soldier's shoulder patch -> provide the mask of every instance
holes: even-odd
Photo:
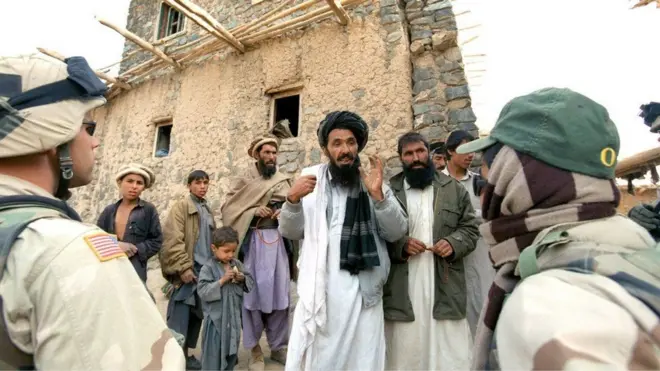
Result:
[[[98,233],[88,234],[83,237],[84,241],[101,262],[103,262],[121,257],[126,256],[122,249],[118,246],[117,236],[102,232],[96,232]]]

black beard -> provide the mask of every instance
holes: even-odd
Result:
[[[257,163],[258,172],[266,179],[270,179],[276,172],[277,168],[275,164],[267,164],[261,159],[259,159]]]
[[[420,162],[422,161],[417,161],[409,165],[403,163],[403,173],[407,182],[411,188],[418,189],[423,189],[432,184],[436,171],[435,167],[430,160],[425,163]],[[425,166],[422,168],[411,168],[416,165],[420,165]]]
[[[337,159],[337,161],[344,159],[348,156],[352,159],[354,159],[353,163],[349,165],[338,165],[335,161],[331,159],[329,166],[329,171],[332,176],[333,180],[344,186],[351,186],[359,183],[360,177],[359,169],[360,165],[360,161],[359,156],[352,157],[349,153],[348,155],[344,155]]]

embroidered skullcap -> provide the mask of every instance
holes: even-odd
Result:
[[[153,171],[149,168],[143,165],[134,163],[130,163],[121,167],[116,175],[116,180],[118,184],[125,176],[130,174],[134,174],[142,176],[144,180],[145,184],[145,189],[149,188],[154,185],[155,179],[155,175]]]
[[[336,111],[328,114],[320,123],[317,132],[319,143],[321,147],[327,147],[329,133],[335,129],[343,129],[350,130],[354,135],[357,140],[358,146],[358,152],[362,151],[368,142],[368,133],[369,131],[367,123],[357,114],[349,111]]]

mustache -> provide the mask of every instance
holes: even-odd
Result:
[[[355,158],[352,154],[348,153],[343,155],[342,155],[337,158],[337,161],[340,161],[345,159],[350,160],[354,160]]]
[[[428,166],[426,165],[428,164],[421,161],[415,161],[409,165],[411,166],[409,167],[419,166],[417,165],[424,167]]]

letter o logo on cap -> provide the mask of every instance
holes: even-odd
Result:
[[[602,150],[600,155],[601,163],[607,167],[612,167],[616,162],[616,152],[613,148],[609,147],[607,147]]]

